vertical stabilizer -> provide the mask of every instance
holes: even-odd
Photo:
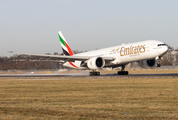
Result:
[[[58,34],[60,41],[63,52],[65,55],[72,56],[73,54],[73,53],[66,40],[63,35],[61,31],[59,31]]]

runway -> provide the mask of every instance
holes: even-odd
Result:
[[[131,78],[142,77],[151,78],[160,77],[158,78],[163,77],[178,77],[178,73],[162,73],[160,74],[133,74],[125,75],[109,74],[102,74],[99,76],[93,76],[78,74],[70,74],[72,75],[68,74],[2,74],[1,73],[0,78],[5,78],[9,77],[11,78],[15,77],[13,78],[18,77],[16,78],[23,77],[30,77],[28,78],[33,77],[71,77],[69,78],[76,77],[81,77],[86,78],[90,77],[95,78],[95,77],[100,78],[104,78],[102,77],[107,78],[107,77],[112,78],[124,78],[126,77]]]

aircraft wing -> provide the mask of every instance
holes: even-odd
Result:
[[[52,55],[38,54],[24,53],[10,51],[8,52],[10,53],[22,55],[34,56],[38,58],[52,59],[59,60],[68,61],[73,62],[77,60],[81,61],[85,61],[88,60],[93,57],[101,57],[99,56],[74,56],[76,55],[71,56],[57,55]],[[104,60],[108,61],[112,61],[116,58],[110,57],[103,57],[101,56]]]

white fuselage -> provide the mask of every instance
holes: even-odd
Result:
[[[145,41],[126,44],[112,47],[101,49],[90,51],[82,53],[76,54],[73,56],[80,56],[97,57],[110,57],[114,58],[114,60],[110,62],[106,63],[104,67],[119,67],[119,66],[127,64],[131,62],[138,61],[154,59],[159,56],[161,56],[166,53],[168,49],[167,45],[160,41],[154,40],[149,40]],[[73,65],[69,64],[69,62],[64,63],[64,66],[80,69],[86,69],[86,67],[80,67],[81,63],[81,61],[76,61],[72,63],[74,64]]]

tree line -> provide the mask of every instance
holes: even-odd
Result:
[[[37,61],[33,61],[36,60],[38,60],[34,57],[27,56],[21,55],[13,55],[15,56],[7,57],[0,57],[0,70],[13,70],[11,69],[20,70],[31,70],[38,69],[36,70],[43,69],[57,69],[64,68],[61,63],[56,62],[40,61],[41,60]]]

